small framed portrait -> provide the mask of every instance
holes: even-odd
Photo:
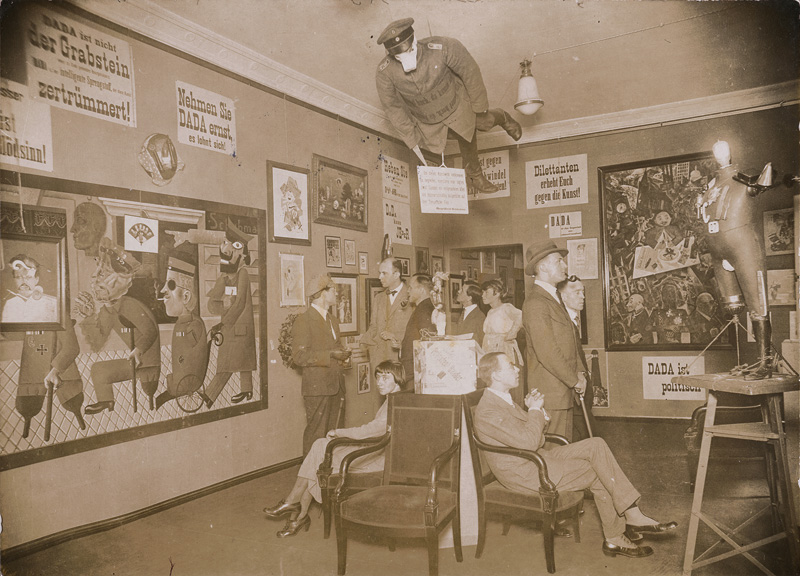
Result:
[[[314,222],[366,232],[368,228],[367,224],[368,176],[367,171],[338,161],[314,154],[312,159]]]
[[[345,265],[356,265],[356,244],[355,240],[344,239],[344,261]]]
[[[359,274],[368,274],[368,252],[358,252],[358,256]]]
[[[489,273],[494,274],[496,270],[495,265],[495,253],[492,251],[480,251],[480,271],[483,273]]]
[[[504,283],[508,288],[509,286],[508,270],[507,266],[499,266],[498,269],[498,273],[499,277]]]
[[[460,275],[450,275],[449,279],[450,281],[450,307],[451,311],[458,312],[462,311],[463,308],[457,299],[457,297],[464,283],[464,276]]]
[[[304,282],[304,256],[296,254],[279,253],[281,274],[280,281],[281,292],[280,301],[280,307],[301,306],[305,305]]]
[[[430,264],[429,249],[425,247],[415,247],[416,265],[415,273],[431,274],[430,268]]]
[[[340,237],[330,236],[325,236],[325,252],[326,266],[334,268],[342,268],[342,245]]]
[[[795,293],[796,274],[794,269],[781,269],[779,270],[767,270],[767,280],[768,300],[769,306],[796,306]]]
[[[444,265],[442,256],[431,256],[431,274],[434,275],[438,272],[444,272]]]
[[[271,242],[305,245],[311,245],[309,218],[309,170],[284,164],[267,161],[267,170],[269,205],[270,214],[269,221],[269,234]]]
[[[383,286],[378,278],[365,278],[365,289],[366,305],[365,309],[366,313],[366,325],[369,326],[371,321],[371,317],[372,305],[377,294],[384,290]]]
[[[407,278],[410,274],[410,259],[402,257],[395,257],[400,262],[402,269],[402,276]]]
[[[345,336],[354,335],[358,333],[358,314],[359,308],[358,298],[357,275],[353,274],[330,274],[331,278],[336,286],[336,302],[335,309],[331,311],[337,318],[339,322],[340,335]]]
[[[794,246],[794,214],[793,207],[779,210],[767,211],[763,212],[764,233],[765,251],[767,256],[787,254],[793,254]]]
[[[370,392],[371,388],[370,377],[370,366],[369,362],[364,362],[357,365],[357,390],[358,394],[362,394]]]

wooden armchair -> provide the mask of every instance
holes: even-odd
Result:
[[[546,565],[549,573],[555,573],[554,548],[554,530],[557,522],[568,519],[572,523],[576,542],[580,542],[579,515],[583,507],[584,492],[558,492],[555,485],[549,478],[546,463],[538,452],[488,445],[479,440],[475,431],[473,413],[486,389],[480,389],[462,397],[476,483],[478,504],[478,540],[475,557],[480,558],[484,548],[486,537],[486,521],[488,516],[502,519],[505,536],[509,523],[540,523],[543,531]],[[483,452],[513,455],[534,462],[539,469],[540,489],[538,494],[524,494],[512,491],[502,486],[495,478],[485,461]],[[562,436],[546,434],[547,441],[565,444],[569,442]]]
[[[394,394],[388,400],[387,433],[376,443],[348,454],[341,463],[341,480],[334,494],[335,519],[338,556],[338,575],[343,576],[346,570],[348,536],[359,533],[385,538],[392,549],[397,538],[424,538],[427,544],[430,576],[438,575],[439,533],[452,522],[456,561],[462,561],[460,533],[459,498],[461,419],[461,396]],[[351,478],[349,467],[356,458],[384,448],[386,456],[381,485],[349,494]]]

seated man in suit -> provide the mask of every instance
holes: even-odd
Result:
[[[481,346],[484,336],[483,325],[486,317],[483,311],[478,306],[482,298],[482,291],[480,286],[477,282],[471,281],[465,281],[457,295],[456,300],[464,309],[458,321],[454,323],[452,330],[452,334],[457,335],[468,334],[472,334],[472,338]]]
[[[580,491],[588,488],[593,492],[604,534],[603,553],[609,556],[621,555],[636,558],[653,555],[653,548],[634,544],[643,539],[642,533],[661,533],[674,530],[677,526],[676,522],[661,523],[643,514],[637,505],[640,495],[624,474],[603,438],[591,438],[564,446],[544,448],[545,440],[544,433],[550,419],[543,407],[545,397],[535,388],[524,399],[527,412],[512,401],[509,391],[519,385],[519,368],[503,353],[487,353],[480,361],[479,376],[488,387],[475,410],[475,428],[480,439],[491,445],[538,451],[546,462],[550,478],[560,491]],[[524,493],[538,492],[539,487],[538,467],[532,462],[514,456],[486,453],[487,463],[499,482],[508,489]]]

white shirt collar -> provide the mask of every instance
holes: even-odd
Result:
[[[514,407],[514,402],[509,392],[501,392],[490,387],[489,386],[488,390],[510,405]]]
[[[404,282],[401,282],[394,290],[395,290],[395,294],[389,294],[390,304],[393,304],[395,300],[398,296],[400,291],[402,290],[404,286]]]
[[[326,310],[314,303],[310,305],[314,308],[322,315],[323,319],[327,319],[327,317],[328,311]]]
[[[554,299],[560,303],[562,301],[558,297],[556,287],[551,284],[535,278],[535,284],[541,287],[549,293]]]
[[[465,319],[471,312],[473,309],[477,308],[477,304],[473,304],[466,306],[464,309],[464,313],[463,315]]]
[[[579,317],[580,315],[579,311],[574,310],[565,305],[565,307],[571,319],[576,326],[579,325]]]

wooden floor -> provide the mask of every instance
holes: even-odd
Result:
[[[287,494],[297,473],[295,467],[211,495],[111,530],[68,542],[1,566],[3,575],[106,576],[336,575],[336,538],[324,540],[318,508],[313,509],[311,530],[288,539],[275,538],[282,524],[264,519],[261,509]],[[582,543],[558,537],[555,548],[557,574],[565,576],[628,576],[681,574],[691,504],[683,439],[687,421],[612,421],[600,421],[598,432],[608,441],[624,470],[642,494],[641,509],[659,519],[678,521],[679,529],[671,535],[649,538],[646,543],[654,547],[655,555],[644,559],[610,558],[603,555],[601,527],[594,503],[588,499],[582,521]],[[541,534],[534,529],[514,526],[507,536],[502,536],[500,524],[489,522],[486,550],[480,560],[474,558],[474,547],[465,547],[463,563],[456,563],[452,549],[440,550],[440,576],[493,576],[546,574]],[[768,495],[759,461],[711,466],[706,501],[722,519],[734,525],[767,502],[749,497]],[[427,575],[427,556],[421,543],[401,543],[393,553],[379,543],[351,541],[348,552],[348,576],[399,575]],[[694,572],[699,576],[729,576],[761,573],[746,560],[738,556]],[[755,557],[780,574],[785,546],[775,543],[771,548],[753,551]],[[791,461],[797,462],[797,429],[792,431]],[[709,532],[701,532],[698,550],[713,542]],[[768,528],[760,523],[751,527],[754,533]]]

